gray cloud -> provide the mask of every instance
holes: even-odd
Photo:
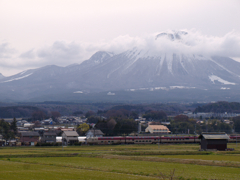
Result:
[[[4,43],[0,44],[0,59],[7,58],[11,58],[12,56],[16,51],[12,48],[10,48],[8,43]]]
[[[82,42],[78,43],[72,42],[68,43],[64,41],[56,41],[51,45],[40,48],[31,49],[19,55],[16,55],[16,50],[10,48],[9,43],[2,43],[0,46],[0,66],[16,69],[26,69],[39,67],[52,64],[63,66],[75,63],[80,63],[88,58],[97,51],[105,51],[112,52],[116,54],[135,48],[148,52],[151,55],[159,55],[162,53],[177,53],[194,54],[208,56],[215,56],[213,55],[232,57],[240,58],[240,32],[232,31],[223,36],[207,36],[193,29],[191,30],[184,30],[189,33],[186,35],[181,35],[181,38],[174,41],[166,37],[156,38],[157,33],[145,35],[141,37],[139,36],[134,37],[129,35],[120,36],[110,41],[103,41],[96,43],[92,43]],[[166,31],[169,33],[174,33],[174,31]],[[0,68],[1,72],[4,71]]]
[[[28,59],[34,59],[35,58],[35,54],[34,49],[32,49],[28,51],[21,54],[19,57],[25,59],[25,58]]]

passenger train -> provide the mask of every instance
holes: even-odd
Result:
[[[197,137],[199,136],[108,136],[104,137],[95,137],[89,138],[86,140],[87,144],[94,145],[99,145],[118,144],[148,144],[167,143],[199,143],[202,141]],[[228,142],[231,143],[237,142],[240,143],[240,136],[230,136],[230,138]]]

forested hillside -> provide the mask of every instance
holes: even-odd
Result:
[[[240,103],[236,102],[231,102],[219,101],[221,102],[211,103],[201,106],[197,107],[194,112],[196,113],[199,112],[206,112],[223,113],[227,112],[230,113],[240,113]]]

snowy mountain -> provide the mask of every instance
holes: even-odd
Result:
[[[0,100],[15,100],[19,101],[30,100],[42,101],[51,100],[87,100],[93,97],[97,99],[106,100],[110,98],[123,99],[128,100],[135,96],[138,100],[151,98],[156,100],[161,97],[172,99],[172,97],[186,99],[201,100],[224,100],[239,97],[240,77],[240,63],[235,61],[232,58],[215,56],[210,57],[205,55],[194,54],[178,51],[159,51],[154,47],[145,46],[143,47],[136,47],[127,51],[117,54],[101,51],[94,54],[90,59],[85,61],[80,64],[75,64],[65,67],[61,67],[53,65],[25,71],[10,77],[4,77],[0,75]],[[155,42],[167,41],[178,44],[176,46],[192,46],[182,38],[189,34],[183,31],[159,33],[155,38]]]
[[[4,77],[0,72],[0,79],[4,78]]]

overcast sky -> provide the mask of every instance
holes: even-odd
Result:
[[[84,60],[88,59],[93,53],[99,50],[106,50],[119,52],[127,49],[160,32],[168,30],[187,30],[197,36],[193,43],[201,42],[201,49],[204,45],[206,51],[210,49],[223,55],[240,58],[240,1],[238,0],[179,0],[119,0],[0,0],[0,71],[5,77],[30,68],[35,68],[52,64],[64,66],[74,63],[80,63]]]

